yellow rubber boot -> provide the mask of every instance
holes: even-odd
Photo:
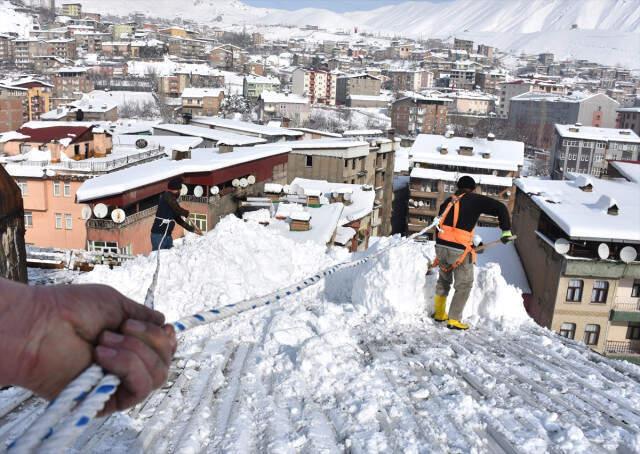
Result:
[[[451,329],[460,330],[465,330],[469,329],[469,325],[453,319],[449,319],[447,324],[447,328]]]
[[[440,295],[435,295],[434,302],[434,306],[435,310],[432,318],[439,322],[443,322],[448,320],[448,315],[446,312],[446,301],[447,297]]]

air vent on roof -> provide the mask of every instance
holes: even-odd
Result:
[[[568,128],[569,132],[571,132],[576,133],[580,131],[579,128],[575,127],[570,127]]]
[[[444,144],[440,146],[440,154],[444,155],[448,154],[448,147]]]
[[[630,135],[630,131],[626,130],[621,130],[620,129],[619,134],[624,135]]]
[[[580,127],[584,125],[581,124],[583,123],[577,122],[575,124],[576,127]]]
[[[588,176],[580,175],[575,179],[576,186],[578,186],[582,191],[587,192],[592,192],[593,190],[593,181]]]
[[[474,136],[474,135],[473,131],[470,130],[465,133],[467,134],[465,134],[467,138],[473,138]]]
[[[473,147],[471,146],[460,146],[458,152],[461,155],[468,156],[472,156],[473,154]]]
[[[619,213],[619,207],[616,205],[618,204],[614,204],[608,208],[607,213],[608,215],[612,215],[617,216]]]
[[[485,159],[489,159],[491,157],[491,153],[489,152],[486,152],[482,153],[482,158]]]
[[[494,134],[493,133],[489,133],[487,136],[487,140],[490,141],[495,141],[496,138]]]
[[[446,138],[450,138],[453,137],[453,131],[449,130],[447,130],[444,135],[445,135]]]

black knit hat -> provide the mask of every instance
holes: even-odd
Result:
[[[178,190],[182,189],[183,179],[179,177],[171,179],[168,183],[168,189],[171,190]]]
[[[468,176],[462,176],[458,181],[456,186],[460,189],[464,189],[475,190],[476,186],[476,182],[475,181],[472,177]]]

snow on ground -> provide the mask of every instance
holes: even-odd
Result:
[[[506,284],[496,265],[478,269],[477,280],[466,314],[474,326],[470,332],[450,332],[428,318],[436,275],[425,276],[427,257],[433,254],[433,245],[412,243],[396,247],[363,267],[340,272],[275,306],[265,307],[183,334],[167,385],[134,409],[93,423],[74,447],[80,452],[359,452],[512,452],[638,452],[640,445],[640,367],[603,358],[576,343],[564,340],[527,320],[518,291]],[[228,217],[203,238],[190,236],[172,251],[163,251],[155,303],[171,320],[198,311],[270,292],[348,258],[345,252],[326,253],[325,248],[312,242],[302,245],[257,224]],[[101,268],[80,277],[79,282],[108,282],[129,296],[141,302],[154,272],[155,256],[139,258],[116,270]],[[0,392],[0,409],[18,408],[0,419],[0,441],[5,443],[35,418],[43,403],[12,389]],[[399,240],[383,237],[375,243],[374,251]]]
[[[33,19],[27,14],[15,11],[15,6],[8,1],[0,1],[0,34],[9,33],[9,32],[16,33],[21,37],[27,37],[33,25]]]

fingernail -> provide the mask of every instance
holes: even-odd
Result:
[[[136,332],[142,332],[146,330],[146,327],[144,323],[136,320],[131,320],[126,321],[126,327],[130,330]]]
[[[108,331],[104,333],[103,337],[105,342],[110,344],[114,344],[122,342],[124,340],[124,336],[123,336],[119,334]]]
[[[98,355],[102,357],[107,358],[115,357],[117,353],[118,352],[114,349],[113,349],[99,345],[99,346],[96,347],[96,351]]]

